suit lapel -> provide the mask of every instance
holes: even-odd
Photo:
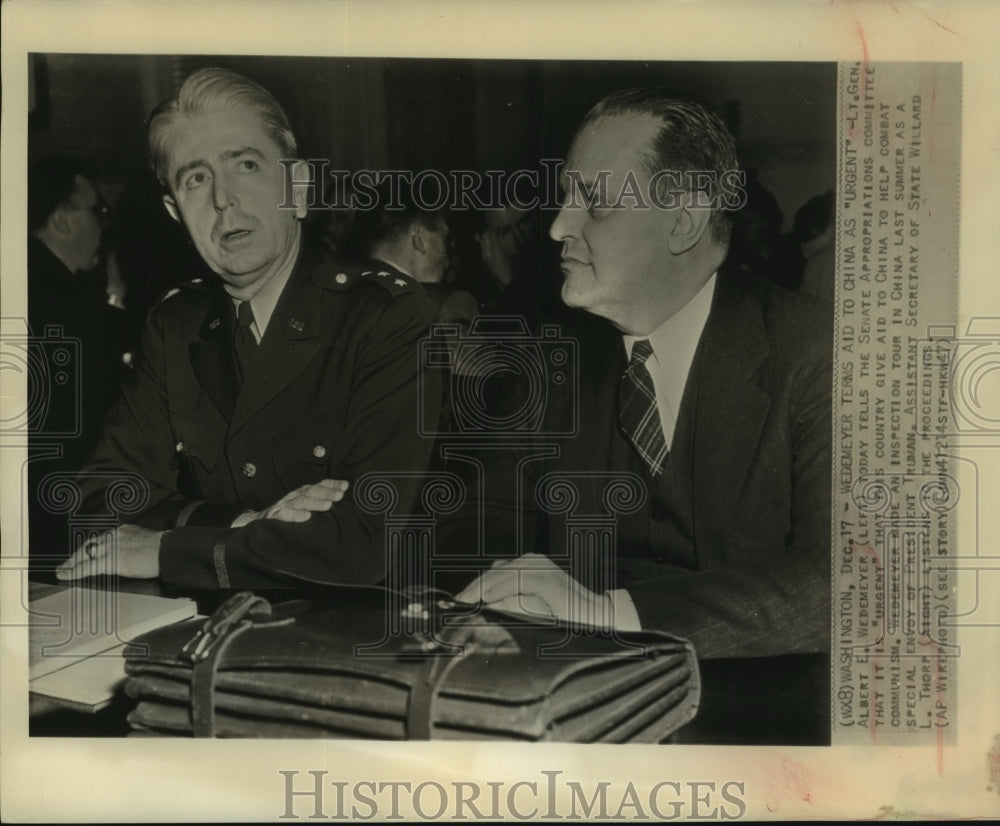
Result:
[[[563,334],[578,341],[581,370],[575,394],[566,396],[562,404],[576,407],[578,430],[573,442],[577,449],[563,449],[559,466],[561,470],[590,472],[597,468],[606,468],[612,452],[611,443],[617,432],[618,390],[621,376],[626,366],[622,336],[603,320],[575,319],[578,326],[570,328]],[[568,412],[562,410],[563,421],[569,421]],[[609,410],[612,416],[609,428]]]
[[[234,317],[231,301],[220,288],[200,329],[200,338],[189,345],[189,355],[193,370],[200,384],[225,419],[229,420],[234,409],[239,389],[233,358]]]
[[[769,346],[760,305],[741,287],[739,274],[720,272],[716,294],[696,358],[695,387],[693,478],[694,529],[696,547],[724,547],[721,532],[724,525],[731,523],[746,479],[759,445],[759,440],[771,403],[770,396],[760,388],[756,380],[758,369],[768,356]],[[699,566],[716,565],[718,560],[700,559]]]
[[[254,358],[253,364],[246,374],[232,414],[230,433],[234,433],[251,419],[255,414],[293,381],[320,349],[320,326],[322,291],[310,282],[311,263],[302,263],[292,275],[276,306]]]
[[[626,366],[623,341],[620,333],[602,320],[576,316],[563,331],[564,337],[577,341],[580,371],[578,384],[568,383],[563,384],[560,407],[554,411],[563,425],[570,420],[568,407],[573,406],[578,419],[576,436],[568,440],[542,440],[543,443],[558,442],[560,455],[550,466],[557,473],[571,478],[579,496],[569,515],[558,511],[550,511],[548,519],[549,554],[567,559],[570,555],[583,554],[576,559],[581,561],[596,550],[568,545],[567,516],[575,517],[578,525],[589,516],[603,520],[607,514],[608,502],[604,494],[610,473],[621,472],[614,465],[614,444],[618,438],[617,401],[620,378]]]

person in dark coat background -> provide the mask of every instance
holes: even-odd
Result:
[[[117,397],[127,369],[122,358],[125,352],[124,313],[109,304],[98,263],[109,212],[88,166],[80,159],[53,155],[34,161],[28,172],[28,320],[32,336],[29,342],[29,438],[30,452],[28,496],[30,554],[34,568],[42,556],[60,556],[66,552],[69,539],[65,516],[42,484],[43,479],[77,472],[99,436],[104,418]]]

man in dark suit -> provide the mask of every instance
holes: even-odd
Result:
[[[416,432],[418,345],[433,319],[433,308],[415,281],[389,267],[373,269],[328,259],[304,247],[300,222],[306,213],[304,186],[291,186],[294,208],[284,208],[296,146],[284,112],[267,90],[233,72],[207,68],[188,77],[176,99],[159,106],[150,119],[150,150],[169,214],[185,227],[209,271],[168,292],[151,311],[143,336],[140,364],[106,423],[104,434],[81,478],[85,509],[99,512],[114,508],[132,512],[118,529],[88,539],[56,573],[63,580],[108,571],[131,577],[159,577],[168,585],[190,588],[248,588],[274,586],[300,578],[363,584],[378,582],[385,574],[383,518],[353,500],[345,485],[371,473],[421,474],[431,447]],[[398,512],[409,512],[416,490],[400,484]]]
[[[79,371],[88,389],[79,403],[79,422],[66,420],[59,428],[49,420],[48,430],[76,430],[76,436],[63,442],[62,466],[77,470],[99,434],[103,417],[117,396],[124,373],[124,314],[110,304],[103,285],[90,276],[96,265],[109,210],[85,165],[77,159],[57,156],[37,160],[29,169],[29,236],[28,243],[29,321],[34,337],[45,338],[46,328],[57,326],[62,337],[80,340]],[[76,409],[50,409],[46,418],[76,418]]]
[[[44,477],[78,472],[100,434],[105,415],[118,396],[126,370],[123,358],[126,351],[124,313],[109,303],[103,280],[94,277],[109,211],[87,165],[77,158],[50,156],[35,160],[28,173],[28,319],[33,337],[30,342],[31,360],[37,368],[29,373],[32,416],[28,473],[28,506],[32,564],[38,574],[45,567],[44,558],[64,549],[68,530],[66,520],[49,511],[54,501],[45,494]]]
[[[610,95],[589,113],[573,141],[563,174],[564,200],[550,235],[562,244],[564,303],[596,316],[578,332],[565,327],[562,334],[579,340],[579,393],[569,383],[551,386],[542,433],[566,433],[575,414],[579,423],[575,437],[558,441],[549,460],[521,463],[522,512],[533,527],[514,541],[525,554],[497,562],[458,596],[497,607],[627,630],[652,627],[691,639],[700,659],[825,651],[829,649],[831,311],[819,302],[752,279],[726,264],[730,210],[740,202],[734,142],[719,118],[705,105],[649,90],[631,90]],[[615,520],[613,540],[587,544],[581,521],[604,525],[610,515]],[[491,536],[516,524],[495,501],[485,523]],[[563,496],[569,484],[576,498]]]

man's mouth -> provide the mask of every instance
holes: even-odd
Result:
[[[236,243],[249,236],[251,232],[249,229],[235,228],[237,229],[228,230],[220,234],[219,238],[221,243],[226,244]]]

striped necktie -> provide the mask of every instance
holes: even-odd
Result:
[[[631,359],[622,380],[619,397],[619,418],[622,429],[642,458],[654,479],[661,475],[668,451],[659,415],[653,382],[645,363],[652,353],[652,348],[648,340],[643,339],[635,342],[632,349]]]

